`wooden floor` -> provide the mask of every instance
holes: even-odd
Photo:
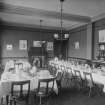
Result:
[[[94,93],[91,98],[90,96],[89,98],[88,93],[88,89],[84,89],[78,90],[81,88],[78,88],[78,85],[76,86],[70,83],[69,85],[68,83],[68,87],[65,83],[67,82],[63,82],[62,86],[63,86],[58,95],[54,94],[51,96],[47,103],[43,104],[44,105],[105,105],[105,93],[101,93],[97,94],[99,92],[92,92]],[[35,97],[34,92],[33,92],[30,94],[29,105],[39,105],[38,98]],[[25,105],[27,104],[23,102],[20,104],[16,104],[19,105]]]
[[[54,94],[54,95],[51,96],[48,102],[43,105],[105,105],[105,94],[99,95],[100,94],[95,94],[91,97],[89,97],[87,93],[89,92],[87,92],[79,91],[79,90],[72,88],[63,88],[60,92],[60,94],[58,96]],[[32,94],[30,97],[30,105],[39,105],[38,102],[37,103],[35,96],[34,98]],[[26,105],[22,103],[20,104],[17,105]]]

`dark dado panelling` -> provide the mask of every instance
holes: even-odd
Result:
[[[13,58],[14,60],[14,58],[17,59],[27,59],[28,55],[28,51],[31,46],[33,46],[33,42],[34,40],[38,41],[42,40],[47,41],[53,41],[53,36],[54,32],[52,31],[43,30],[41,31],[37,29],[32,29],[20,27],[10,26],[3,26],[3,27],[1,35],[1,54],[2,62],[4,63],[9,59]],[[19,49],[19,40],[27,40],[28,42],[28,50],[25,51],[24,49],[23,51]],[[6,45],[8,44],[12,44],[13,45],[13,49],[10,51],[6,49]]]
[[[86,51],[87,41],[87,27],[85,26],[81,26],[83,27],[79,27],[74,29],[70,31],[69,47],[68,48],[68,57],[84,58],[86,58],[86,53],[87,49]],[[79,42],[79,49],[75,49],[75,42]]]
[[[93,43],[94,47],[93,48],[93,59],[97,59],[98,53],[99,55],[99,49],[98,45],[99,39],[99,30],[105,30],[105,19],[100,19],[102,20],[99,20],[93,23],[93,36],[94,36],[93,40],[94,38]]]

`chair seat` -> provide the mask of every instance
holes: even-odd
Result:
[[[39,92],[36,93],[36,96],[46,97],[50,95],[51,95],[52,91],[52,89],[50,88],[48,88],[48,93],[46,93],[45,88],[46,87],[42,87]]]
[[[20,96],[20,91],[19,93],[20,89],[19,91],[18,90],[14,91],[14,94],[12,94],[18,97]],[[27,94],[27,89],[25,92],[25,90],[22,92],[24,96]]]
[[[10,100],[20,101],[28,99],[28,97],[26,96],[22,97],[24,96],[10,96]]]
[[[89,96],[92,96],[93,92],[97,93],[96,92],[99,94],[100,88],[99,90],[98,84],[94,83],[93,78],[91,73],[84,72],[85,80],[85,87],[88,87],[89,89]],[[102,86],[102,85],[101,84],[101,86]]]

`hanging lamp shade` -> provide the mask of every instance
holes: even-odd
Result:
[[[69,34],[64,34],[64,38],[67,39],[69,38]]]
[[[56,32],[54,35],[55,40],[56,39],[60,38],[59,37],[59,36]]]

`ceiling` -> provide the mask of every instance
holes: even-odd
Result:
[[[0,18],[4,21],[8,23],[22,25],[29,27],[40,27],[40,24],[42,28],[51,29],[60,29],[61,25],[60,21],[61,19],[61,14],[60,14],[61,9],[60,0],[2,0],[2,6],[3,8],[1,12],[0,10]],[[63,29],[68,30],[72,29],[79,26],[90,23],[90,22],[95,21],[97,20],[105,17],[105,0],[64,0],[63,5]],[[40,20],[44,20],[41,23],[40,22]]]

